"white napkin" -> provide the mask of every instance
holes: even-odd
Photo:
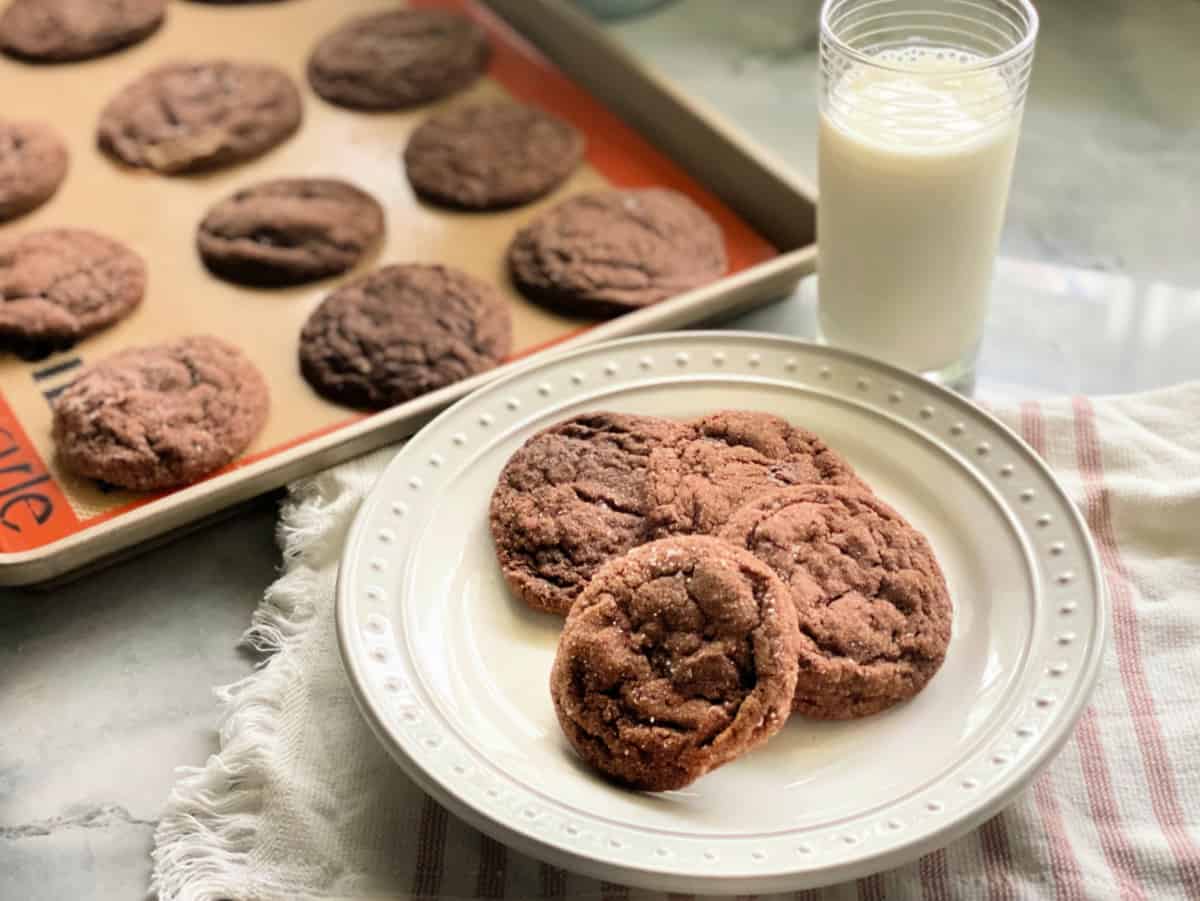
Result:
[[[1137,396],[1030,403],[997,412],[1047,459],[1085,513],[1101,551],[1115,619],[1100,684],[1072,740],[1049,768],[1017,802],[971,835],[908,866],[849,884],[794,895],[795,899],[1098,898],[1153,899],[1200,898],[1200,452],[1200,387],[1198,383]],[[445,812],[404,776],[361,720],[335,648],[333,596],[337,562],[352,516],[394,447],[297,483],[283,507],[279,532],[286,572],[267,592],[245,639],[270,658],[252,676],[218,691],[225,708],[219,751],[202,767],[183,770],[157,832],[153,886],[163,901],[206,899],[597,897],[608,900],[647,895],[557,870],[501,846]]]

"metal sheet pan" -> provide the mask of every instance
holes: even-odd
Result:
[[[815,266],[813,189],[760,153],[717,117],[683,97],[615,45],[585,16],[566,4],[541,0],[413,0],[410,4],[459,8],[487,26],[495,53],[486,78],[445,105],[505,94],[566,116],[587,134],[587,164],[546,200],[515,210],[484,214],[447,213],[415,201],[398,159],[408,133],[439,103],[408,112],[366,115],[330,106],[306,88],[302,73],[314,41],[350,15],[395,7],[394,0],[360,0],[352,5],[316,0],[293,0],[286,4],[227,6],[172,3],[164,29],[140,45],[98,60],[62,66],[34,66],[0,58],[5,117],[49,119],[67,136],[72,156],[67,182],[53,200],[35,213],[0,226],[0,237],[60,224],[94,228],[132,245],[147,259],[151,277],[146,303],[128,320],[44,362],[0,361],[0,585],[44,581],[146,544],[283,483],[410,435],[442,408],[527,358],[605,339],[711,321],[780,297]],[[507,365],[375,415],[363,415],[317,398],[298,375],[295,339],[305,318],[337,281],[278,291],[251,290],[222,282],[207,274],[193,251],[194,227],[210,204],[245,184],[288,174],[336,175],[358,183],[379,198],[388,213],[389,236],[383,249],[346,278],[385,262],[425,260],[454,264],[501,286],[511,301],[518,351]],[[242,459],[194,486],[161,495],[134,495],[75,477],[59,468],[50,442],[50,400],[86,365],[122,348],[202,332],[222,334],[247,350],[269,379],[274,406],[267,427]],[[605,184],[623,186],[667,185],[686,192],[715,216],[725,232],[732,267],[721,281],[639,312],[600,323],[560,316],[527,302],[511,287],[504,269],[504,250],[515,228],[569,193]],[[258,160],[202,176],[167,178],[122,167],[94,148],[97,113],[114,91],[160,61],[218,57],[272,61],[290,72],[304,88],[305,122],[298,135]]]

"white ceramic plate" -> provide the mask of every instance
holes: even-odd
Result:
[[[442,414],[403,448],[365,502],[349,537],[340,574],[337,605],[340,646],[360,706],[377,735],[412,778],[452,811],[505,844],[591,876],[656,889],[705,893],[781,891],[830,883],[897,865],[942,845],[988,818],[1028,782],[1066,740],[1097,676],[1107,619],[1096,554],[1081,519],[1047,469],[1013,433],[964,399],[893,368],[853,354],[787,339],[736,332],[669,333],[607,343],[538,363],[475,393]],[[945,571],[956,610],[949,655],[939,674],[916,700],[884,714],[856,722],[820,723],[795,718],[765,746],[705,777],[686,790],[655,795],[616,789],[580,763],[559,731],[549,697],[548,677],[561,620],[530,611],[509,595],[495,561],[486,519],[490,494],[505,460],[534,431],[581,411],[602,409],[685,417],[725,408],[771,411],[818,433],[850,460],[881,495],[928,535]]]

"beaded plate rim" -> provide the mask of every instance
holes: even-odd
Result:
[[[830,884],[896,866],[944,845],[992,816],[1034,778],[1068,739],[1098,677],[1107,635],[1108,610],[1098,555],[1082,516],[1042,460],[1009,428],[973,403],[914,375],[854,353],[785,337],[734,331],[694,331],[620,339],[540,359],[473,393],[442,413],[405,445],[387,467],[354,519],[339,571],[336,604],[339,649],[358,705],[376,735],[409,776],[446,807],[494,838],[537,857],[593,877],[656,889],[692,892],[767,892]],[[478,450],[475,445],[530,426],[523,424],[586,395],[696,378],[715,378],[796,386],[893,418],[948,451],[993,493],[1026,547],[1036,581],[1035,637],[1021,670],[1031,690],[1005,707],[1006,721],[956,766],[953,775],[893,803],[836,824],[745,838],[692,837],[612,821],[530,791],[495,768],[480,764],[465,741],[424,694],[403,644],[382,610],[388,599],[383,574],[404,564],[404,547],[446,480]]]

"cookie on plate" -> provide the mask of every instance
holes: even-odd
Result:
[[[442,265],[407,264],[387,266],[343,285],[327,297],[308,318],[300,336],[299,358],[302,374],[318,393],[338,403],[366,409],[385,409],[497,366],[511,351],[511,317],[505,300],[495,288],[461,271]]]
[[[474,210],[498,209],[523,204],[550,192],[573,172],[582,159],[584,140],[582,134],[569,123],[544,111],[505,100],[457,107],[431,115],[413,133],[403,153],[407,175],[416,193],[426,200],[451,207]]]
[[[647,511],[645,482],[650,454],[655,448],[677,444],[687,438],[688,430],[677,422],[652,417],[606,412],[583,413],[542,430],[524,443],[510,458],[501,473],[490,504],[490,526],[500,567],[511,590],[533,609],[565,616],[598,567],[646,540],[645,517]]]
[[[71,228],[48,229],[0,240],[0,350],[32,360],[71,346],[82,338],[107,327],[128,315],[143,300],[146,284],[146,267],[140,256],[126,246],[93,231]]]
[[[752,553],[769,566],[786,582],[797,612],[800,629],[798,681],[793,711],[820,719],[851,719],[876,713],[915,696],[937,672],[945,657],[950,639],[953,610],[944,576],[926,538],[879,498],[858,489],[827,486],[786,488],[763,496],[738,510],[720,537]]]
[[[65,177],[68,164],[68,151],[65,143],[56,130],[41,122],[0,120],[0,223],[36,209],[54,195]]]
[[[310,55],[307,67],[308,79],[315,92],[331,103],[350,108],[369,110],[399,110],[424,103],[464,89],[484,71],[491,53],[484,30],[464,15],[441,9],[406,9],[353,18],[321,40]]]
[[[239,191],[214,205],[199,225],[196,238],[198,251],[208,270],[231,281],[253,285],[296,285],[346,271],[354,266],[366,252],[378,243],[384,233],[384,213],[377,200],[358,188],[341,180],[321,178],[288,178],[262,182]]]
[[[551,208],[519,231],[507,251],[509,268],[517,288],[529,298],[571,314],[608,317],[641,308],[714,281],[723,275],[727,265],[722,233],[716,222],[684,195],[670,189],[652,188],[631,190],[601,190],[576,195]]]
[[[299,127],[302,116],[301,98],[293,80],[281,69],[268,65],[221,60],[204,62],[175,62],[158,66],[123,88],[101,111],[97,138],[102,148],[129,165],[171,174],[214,169],[258,156],[285,140]]]
[[[0,47],[11,55],[39,62],[64,62],[92,58],[141,41],[158,29],[165,16],[165,0],[12,0],[0,17]]]
[[[659,448],[651,455],[647,487],[650,498],[649,527],[655,536],[675,534],[716,534],[739,506],[768,491],[792,485],[814,483],[854,486],[869,491],[856,474],[850,463],[826,445],[820,437],[771,414],[729,409],[691,420],[692,439],[675,445]]]
[[[574,605],[561,634],[551,676],[551,694],[560,725],[580,757],[615,780],[634,788],[656,791],[680,788],[765,741],[782,728],[788,717],[797,676],[795,611],[779,578],[751,554],[711,537],[687,536],[645,544],[601,567]]]
[[[60,460],[74,473],[142,492],[189,485],[238,457],[265,424],[269,405],[267,384],[256,366],[235,346],[215,337],[200,336],[122,351],[90,367],[54,401],[53,435]]]

